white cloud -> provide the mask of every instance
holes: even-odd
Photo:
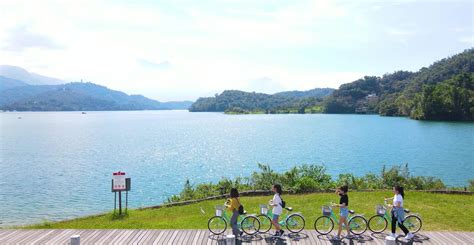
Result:
[[[338,54],[364,48],[370,52],[369,42],[388,41],[378,35],[408,42],[416,33],[406,28],[383,29],[384,24],[374,25],[372,19],[374,13],[385,11],[388,7],[381,3],[369,11],[374,2],[332,1],[328,0],[286,1],[279,2],[261,1],[221,1],[214,3],[187,1],[157,3],[153,2],[132,1],[119,3],[114,1],[98,0],[67,1],[55,0],[30,1],[25,0],[1,0],[0,6],[0,63],[20,66],[37,73],[69,80],[88,80],[131,93],[140,93],[161,100],[194,99],[202,95],[209,95],[227,89],[260,90],[309,89],[316,87],[337,87],[342,83],[353,81],[367,73],[352,67],[343,67],[336,63],[331,64],[333,70],[321,67],[332,54],[329,50],[339,50]],[[29,27],[13,39],[10,31],[22,26]],[[460,42],[473,39],[460,38]],[[1,49],[6,48],[17,52]]]

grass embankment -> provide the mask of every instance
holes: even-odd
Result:
[[[212,200],[188,205],[156,209],[136,210],[130,210],[128,216],[120,219],[114,219],[112,214],[107,214],[82,218],[60,222],[40,224],[24,227],[30,229],[44,228],[65,229],[207,229],[207,220],[214,215],[214,206],[223,204],[224,200]],[[423,220],[423,229],[432,231],[439,230],[464,231],[474,231],[474,196],[470,195],[424,193],[420,192],[408,192],[405,201],[405,207],[410,209],[414,213],[420,214]],[[328,193],[319,193],[315,194],[289,195],[282,196],[289,206],[293,207],[296,212],[301,212],[306,220],[306,229],[312,229],[314,221],[321,213],[321,206],[333,201],[338,201],[338,197],[334,194]],[[383,202],[382,198],[392,196],[391,192],[349,192],[350,208],[359,213],[363,213],[368,220],[375,212],[375,205]],[[271,196],[261,196],[257,197],[241,197],[241,201],[248,213],[256,213],[260,204],[267,203]],[[201,213],[201,207],[205,213]]]

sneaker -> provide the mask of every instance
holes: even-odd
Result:
[[[284,231],[282,230],[281,229],[279,235],[280,237],[283,236]]]
[[[386,236],[386,239],[390,239],[395,238],[396,240],[397,236],[395,233],[391,233],[390,235]]]
[[[278,236],[280,232],[278,231],[276,231],[273,236],[276,237]]]
[[[405,237],[406,240],[411,240],[414,236],[414,234],[412,233],[408,233]]]
[[[338,241],[342,239],[338,236],[334,236],[333,239],[333,240],[337,240]]]
[[[349,234],[350,235],[346,235],[345,238],[348,239],[352,239],[353,237],[353,236]]]

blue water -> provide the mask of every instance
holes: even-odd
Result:
[[[360,175],[370,172],[379,173],[383,165],[408,164],[413,175],[437,176],[450,185],[463,186],[473,177],[474,156],[472,149],[474,141],[474,123],[424,122],[401,118],[370,115],[226,115],[219,113],[191,113],[184,111],[136,111],[132,112],[89,112],[84,115],[77,112],[1,113],[0,188],[0,226],[6,226],[51,220],[57,220],[102,212],[113,208],[113,195],[110,191],[111,172],[122,170],[132,177],[132,191],[130,195],[130,206],[135,207],[159,204],[171,195],[179,193],[187,177],[194,183],[216,181],[223,177],[247,176],[257,168],[257,163],[268,163],[276,170],[286,170],[295,165],[306,163],[326,164],[330,175],[349,172]]]

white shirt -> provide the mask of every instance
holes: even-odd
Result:
[[[277,206],[273,206],[272,213],[276,215],[281,215],[282,211],[282,206],[281,208],[282,201],[279,195],[280,194],[275,194],[272,200],[272,203]]]
[[[401,194],[396,194],[395,196],[394,194],[393,203],[394,207],[395,206],[397,201],[398,202],[400,203],[400,207],[403,207],[403,196],[402,198]]]

